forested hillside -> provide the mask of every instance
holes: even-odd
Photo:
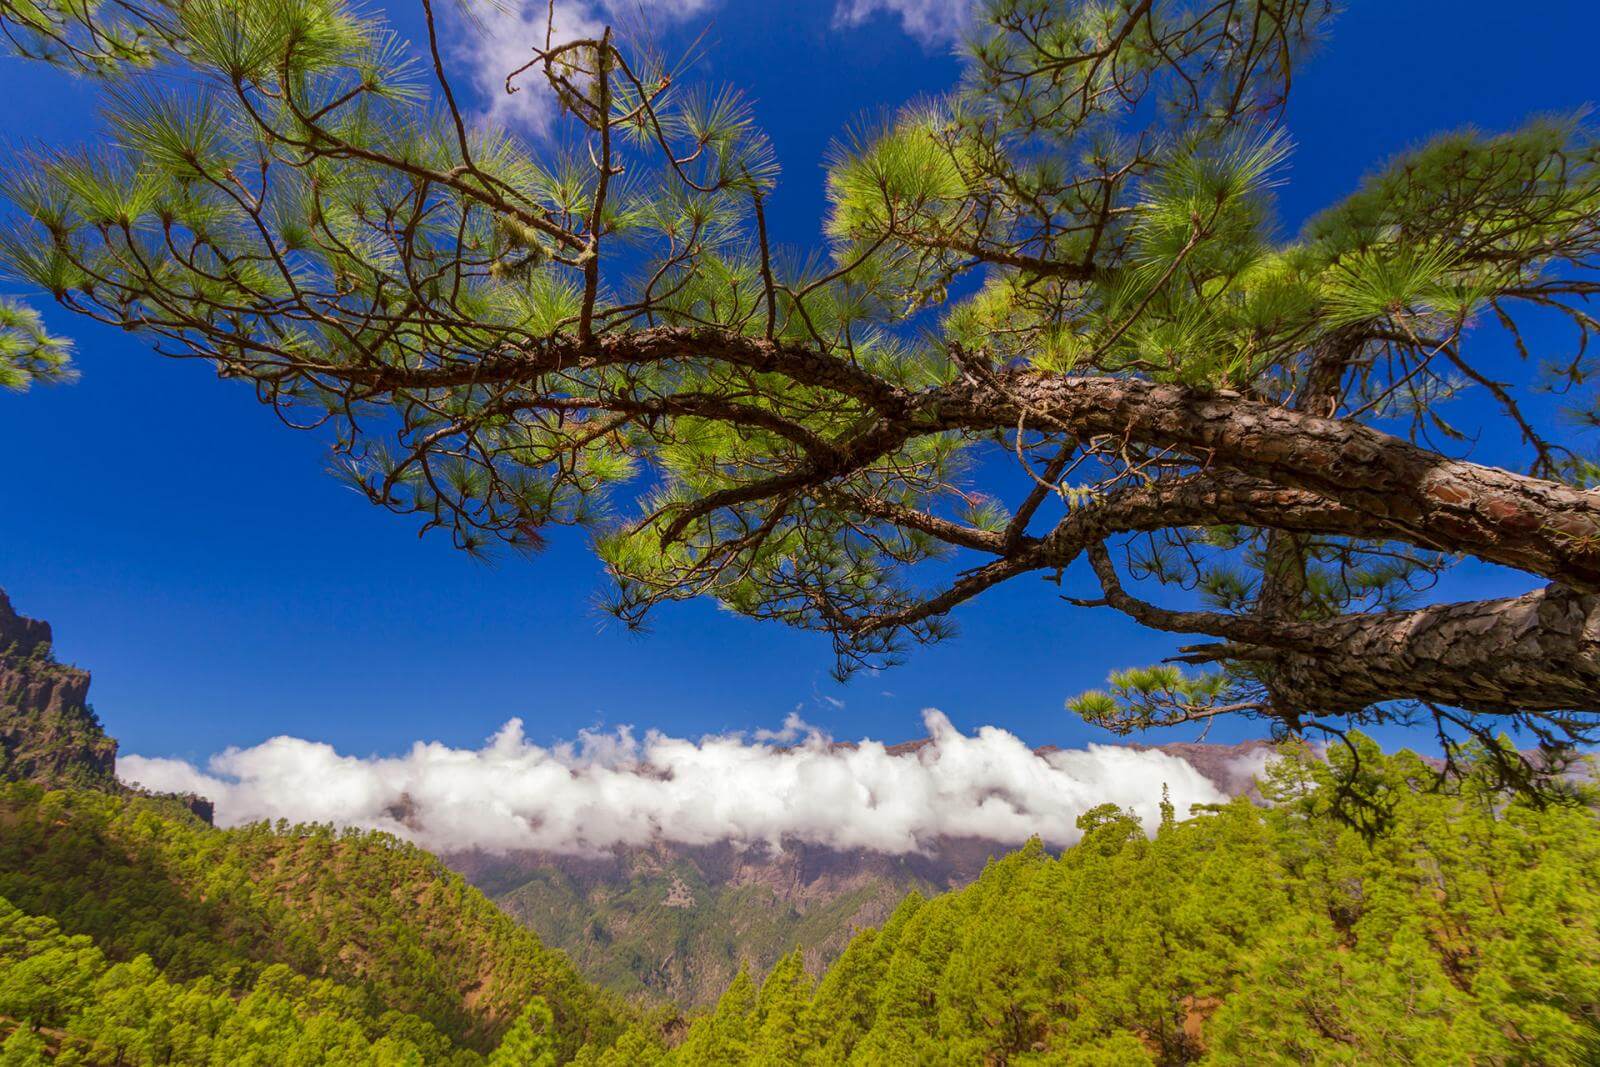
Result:
[[[522,916],[580,942],[589,971],[618,986],[660,972],[696,993],[721,992],[714,1009],[688,1024],[671,1008],[644,1015],[597,989],[437,858],[391,835],[278,823],[220,831],[194,815],[192,799],[135,795],[81,766],[112,747],[77,697],[70,716],[16,715],[36,676],[66,676],[37,641],[19,666],[12,643],[10,707],[14,746],[57,779],[104,787],[53,789],[35,780],[0,783],[0,1067],[31,1064],[530,1064],[794,1064],[1481,1063],[1575,1065],[1600,1063],[1600,826],[1590,785],[1574,785],[1570,803],[1507,795],[1485,753],[1441,785],[1437,764],[1358,740],[1355,749],[1289,750],[1254,794],[1180,818],[1170,804],[1153,838],[1129,813],[1106,804],[1081,817],[1082,842],[1056,857],[1036,843],[991,864],[964,890],[906,897],[878,929],[861,932],[815,981],[817,928],[844,926],[839,910],[889,890],[878,869],[822,871],[823,859],[789,855],[794,887],[768,884],[786,868],[730,851],[640,850],[623,872],[590,871],[591,879],[510,865],[475,872],[510,903],[549,912]],[[814,909],[776,905],[817,892]]]
[[[1451,1064],[1600,1067],[1600,791],[1567,773],[1600,736],[1600,133],[1587,104],[1552,89],[1588,58],[1546,58],[1552,5],[1429,5],[1432,23],[1365,18],[1414,6],[1313,0],[833,0],[828,55],[804,52],[805,33],[758,17],[765,35],[719,50],[714,32],[663,40],[667,14],[723,20],[714,0],[463,0],[448,17],[493,46],[470,59],[439,4],[306,0],[0,0],[0,53],[15,63],[1,199],[0,281],[77,318],[95,376],[121,365],[113,330],[192,370],[104,376],[86,405],[5,440],[13,468],[68,459],[0,500],[40,577],[241,600],[222,641],[262,675],[309,662],[332,691],[303,717],[346,711],[338,698],[381,676],[439,716],[566,698],[728,730],[747,699],[794,700],[827,659],[838,679],[899,668],[968,625],[986,643],[896,696],[950,692],[1054,734],[1045,706],[1117,735],[1245,722],[1290,746],[1255,794],[1182,812],[1128,775],[1091,777],[1055,827],[985,773],[935,807],[996,815],[1023,846],[956,891],[869,896],[801,918],[669,866],[630,902],[562,887],[522,908],[616,984],[656,968],[702,996],[741,960],[711,1009],[693,1020],[603,991],[439,860],[397,836],[317,825],[208,826],[205,805],[125,787],[79,669],[55,660],[48,628],[0,607],[0,1065],[826,1065]],[[328,466],[372,506],[473,557],[547,555],[539,589],[450,580],[428,557],[400,554],[303,493],[217,394],[182,384],[206,370],[329,448]],[[476,824],[505,806],[496,849],[541,826],[554,850],[592,847],[557,817],[592,803],[559,760],[542,778],[511,758],[491,778],[464,761],[433,782]],[[711,783],[600,841],[646,844],[695,815],[695,843],[717,842],[775,790],[768,775],[737,791],[720,764],[640,765],[631,780]],[[927,798],[905,779],[806,774],[782,796],[811,823],[870,830]],[[598,605],[630,631],[661,621],[696,639],[649,661],[575,639],[569,581],[579,539],[607,575]],[[0,390],[70,377],[69,341],[28,305],[0,295]],[[865,18],[939,6],[959,18],[959,69],[897,66]],[[690,601],[817,639],[772,647],[674,611]],[[411,792],[314,818],[413,833]],[[1307,66],[1348,6],[1356,55],[1307,95]],[[861,914],[883,914],[815,978],[801,945]],[[854,735],[892,707],[812,688]],[[1366,735],[1421,739],[1440,759],[1382,752]],[[646,684],[669,669],[692,685],[664,701]],[[322,612],[326,628],[297,634],[295,604]],[[1417,90],[1444,84],[1468,91],[1446,109]],[[246,736],[284,729],[261,700]],[[672,974],[687,950],[725,969]],[[1480,94],[1460,69],[1506,75]],[[287,788],[338,796],[310,774]],[[1495,27],[1475,45],[1443,29]]]
[[[744,975],[671,1052],[658,1042],[636,1062],[806,1064],[1470,1063],[1593,1064],[1600,1055],[1600,831],[1592,806],[1513,803],[1485,784],[1481,765],[1460,785],[1433,791],[1434,771],[1410,753],[1387,757],[1363,740],[1358,773],[1380,803],[1381,825],[1370,839],[1331,811],[1336,785],[1329,767],[1304,752],[1276,767],[1264,788],[1274,806],[1263,808],[1241,799],[1186,821],[1168,820],[1152,840],[1113,807],[1086,814],[1084,840],[1057,859],[1033,845],[991,865],[972,887],[928,900],[910,896],[881,930],[861,934],[815,987],[792,954],[759,987]],[[1350,754],[1334,751],[1334,767],[1352,771]],[[629,1040],[648,1046],[650,1035],[638,1029]]]
[[[477,1063],[478,1054],[456,1048],[437,1029],[414,1015],[380,1010],[362,991],[324,979],[310,980],[282,964],[270,965],[244,990],[209,975],[183,983],[169,978],[146,955],[115,964],[87,935],[67,936],[51,918],[27,915],[0,897],[0,1007],[6,1012],[0,1031],[8,1035],[0,1049],[0,1064],[15,1067],[53,1061],[58,1064],[243,1063]]]
[[[142,795],[117,782],[112,769],[117,746],[87,705],[88,672],[56,662],[48,623],[19,616],[0,591],[0,1034],[4,1067],[50,1059],[63,1064],[256,1063],[473,1063],[509,1032],[540,1040],[566,1060],[586,1041],[602,1047],[621,1029],[618,1004],[583,981],[563,955],[550,951],[430,854],[388,835],[280,824],[219,831],[205,821],[211,806],[201,798]]]
[[[229,832],[208,827],[173,802],[12,784],[0,788],[0,926],[0,1017],[62,1030],[67,1048],[89,1041],[157,1050],[119,1062],[233,1062],[230,1039],[256,1049],[254,1062],[280,1063],[279,1050],[302,1040],[322,1052],[294,1062],[326,1062],[318,1056],[368,1040],[417,1045],[431,1063],[447,1050],[489,1050],[536,996],[549,1006],[554,1048],[568,1056],[587,1039],[603,1045],[618,1027],[615,1008],[570,966],[427,853],[386,835],[335,831],[326,827],[257,826]],[[125,990],[134,1005],[119,1008],[111,990]],[[104,1048],[84,1062],[117,1062]]]

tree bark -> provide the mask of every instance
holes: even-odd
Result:
[[[947,430],[1001,431],[1025,425],[1090,437],[1114,436],[1144,447],[1175,450],[1204,466],[1255,476],[1282,487],[1309,490],[1374,519],[1396,540],[1448,553],[1470,554],[1588,592],[1600,592],[1600,494],[1443,456],[1354,421],[1326,418],[1250,399],[1241,394],[1121,378],[1007,371],[920,390],[895,384],[827,352],[715,330],[662,327],[597,339],[586,346],[551,341],[539,350],[489,357],[476,364],[408,370],[331,367],[315,371],[376,388],[436,388],[457,384],[465,376],[478,383],[516,381],[533,388],[543,374],[620,365],[647,365],[693,360],[725,362],[855,398],[879,413],[856,439],[836,441],[837,454],[784,477],[729,493],[728,506],[774,492],[825,484],[919,435]]]
[[[1352,614],[1315,622],[1156,607],[1124,591],[1104,545],[1095,545],[1088,553],[1109,605],[1150,627],[1174,633],[1205,634],[1223,639],[1224,643],[1194,647],[1178,659],[1193,663],[1236,662],[1250,666],[1271,693],[1275,706],[1309,714],[1352,714],[1379,702],[1416,700],[1498,714],[1600,710],[1600,597],[1553,584],[1522,596],[1433,606],[1409,611]]]
[[[997,429],[1026,424],[1087,437],[1112,435],[1142,446],[1178,450],[1200,464],[1250,475],[1281,486],[1308,490],[1379,521],[1394,539],[1449,553],[1469,554],[1547,578],[1585,592],[1600,592],[1600,494],[1495,468],[1452,459],[1353,421],[1323,418],[1248,399],[1240,394],[1126,379],[1045,375],[1029,372],[949,390],[939,399],[933,419],[946,428]]]
[[[1321,633],[1317,652],[1273,651],[1262,660],[1277,693],[1301,709],[1328,714],[1351,713],[1383,701],[1420,700],[1489,713],[1600,710],[1600,597],[1553,585],[1519,597],[1434,606],[1413,611],[1345,616],[1315,626]]]

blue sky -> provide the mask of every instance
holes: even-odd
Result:
[[[736,619],[703,602],[663,610],[649,636],[631,637],[592,609],[603,578],[575,532],[562,532],[539,558],[483,566],[368,504],[327,475],[323,441],[285,428],[240,385],[219,383],[203,365],[160,360],[134,338],[51,311],[50,324],[78,340],[81,383],[0,398],[0,582],[22,611],[54,622],[59,655],[94,670],[93,701],[125,752],[193,758],[286,732],[361,753],[398,750],[419,737],[471,746],[516,714],[533,740],[547,742],[598,724],[632,723],[680,734],[774,726],[792,709],[838,736],[901,739],[920,733],[919,708],[939,706],[963,729],[994,722],[1037,744],[1077,744],[1097,736],[1061,709],[1064,697],[1101,682],[1107,669],[1159,659],[1173,644],[1113,614],[1066,609],[1042,582],[1012,583],[958,613],[959,637],[881,675],[834,684],[826,639]],[[1595,6],[1576,0],[1524,5],[1402,1],[1354,5],[1299,77],[1289,121],[1297,146],[1280,203],[1286,231],[1353,188],[1364,173],[1430,133],[1469,124],[1499,130],[1540,112],[1571,112],[1600,96],[1592,71]],[[935,33],[909,34],[899,13],[860,4],[853,25],[829,1],[786,4],[722,0],[659,28],[668,47],[709,27],[696,76],[745,88],[785,167],[770,219],[778,240],[804,246],[818,238],[826,145],[861,114],[949,86],[959,67]],[[6,141],[80,141],[96,127],[89,85],[15,59],[0,60]],[[1453,579],[1446,593],[1472,597],[1522,590],[1525,581],[1474,568]],[[901,0],[916,26],[938,30],[946,4]],[[411,3],[388,4],[400,29],[415,40],[418,18]],[[1232,723],[1213,737],[1254,736],[1260,728]]]

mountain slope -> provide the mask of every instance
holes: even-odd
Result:
[[[548,950],[435,858],[386,834],[339,833],[323,826],[216,830],[165,801],[81,791],[47,791],[26,784],[0,787],[0,895],[29,914],[52,918],[68,934],[86,934],[112,960],[145,954],[175,981],[213,975],[236,985],[256,979],[271,963],[359,988],[379,1003],[423,1018],[449,1037],[470,1047],[489,1048],[533,996],[545,997],[572,1043],[604,1035],[615,1019],[610,1005],[580,978],[565,957]]]
[[[86,705],[87,673],[54,662],[48,625],[18,616],[0,593],[0,730],[6,760],[0,766],[0,1035],[21,1022],[58,1029],[46,1051],[79,1054],[87,1031],[99,1035],[107,1024],[93,1013],[110,993],[104,983],[187,1004],[185,1027],[203,1029],[225,1063],[229,1021],[268,1027],[278,1038],[309,1026],[318,1059],[331,1047],[365,1048],[393,1037],[391,1052],[420,1048],[429,1062],[453,1051],[489,1050],[538,997],[551,1015],[544,1039],[566,1060],[585,1041],[604,1046],[622,1019],[615,1000],[586,983],[563,955],[549,950],[433,856],[390,835],[281,824],[222,830],[208,825],[209,807],[196,799],[141,794],[110,777],[116,747]],[[137,1041],[158,1040],[146,1024],[138,1025]]]
[[[56,661],[52,646],[53,633],[49,623],[17,614],[4,590],[0,588],[0,781],[30,782],[52,788],[81,788],[116,794],[136,793],[116,778],[117,741],[107,735],[87,700],[91,679],[88,671]],[[213,806],[203,798],[186,795],[173,798],[209,824]]]
[[[307,979],[281,964],[268,967],[253,981],[238,989],[209,976],[177,981],[143,956],[115,963],[87,935],[67,935],[52,918],[28,915],[0,896],[0,1064],[12,1067],[50,1062],[61,1064],[320,1064],[324,1063],[435,1064],[470,1067],[483,1061],[476,1052],[458,1047],[424,1020],[374,1004],[362,991],[323,979]]]
[[[790,840],[783,849],[672,845],[665,841],[595,857],[526,852],[497,856],[458,853],[444,858],[541,939],[566,951],[590,980],[629,996],[693,1006],[712,1003],[744,965],[761,974],[798,946],[811,969],[818,972],[839,953],[857,930],[883,922],[908,892],[934,893],[972,880],[989,857],[1004,850],[990,842],[951,841],[933,855],[892,855],[862,850],[844,851]]]
[[[90,678],[87,672],[56,662],[52,652],[52,633],[49,623],[20,616],[0,589],[0,777],[64,786],[116,788],[115,770],[116,742],[107,737],[86,701]]]

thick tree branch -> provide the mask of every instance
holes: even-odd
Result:
[[[1586,591],[1600,591],[1600,494],[1443,456],[1362,424],[1286,410],[1227,391],[1207,391],[1130,379],[1016,372],[987,381],[965,381],[947,390],[935,406],[934,424],[941,428],[1001,429],[1025,419],[1049,419],[1053,427],[1085,437],[1108,436],[1143,446],[1181,451],[1203,466],[1239,472],[1281,486],[1308,490],[1380,522],[1394,539],[1441,551],[1474,555]]]
[[[1315,622],[1292,622],[1259,616],[1164,609],[1130,596],[1122,587],[1106,549],[1096,545],[1088,552],[1102,586],[1104,603],[1153,628],[1176,633],[1203,634],[1224,639],[1226,644],[1198,647],[1182,658],[1188,662],[1230,661],[1247,663],[1273,694],[1278,705],[1311,715],[1355,714],[1374,704],[1396,701],[1421,701],[1501,714],[1600,711],[1600,596],[1552,585],[1519,597],[1430,606],[1410,611],[1353,614]]]

